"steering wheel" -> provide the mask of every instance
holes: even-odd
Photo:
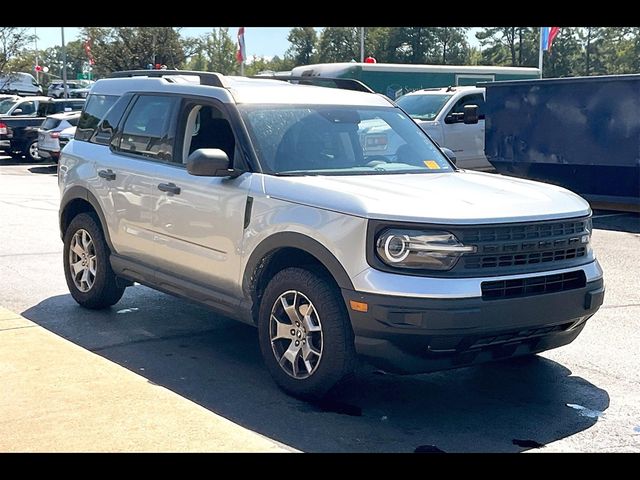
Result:
[[[364,166],[370,167],[374,167],[383,164],[389,163],[387,158],[385,156],[381,155],[374,155],[370,156],[366,156],[367,162]]]

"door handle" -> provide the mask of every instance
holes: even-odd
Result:
[[[181,190],[180,187],[177,186],[173,183],[162,183],[157,186],[159,190],[177,195],[180,194]]]
[[[116,179],[116,173],[111,170],[112,169],[109,169],[105,170],[99,170],[98,172],[98,176],[108,181],[111,181]]]

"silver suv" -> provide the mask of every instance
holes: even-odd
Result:
[[[208,73],[172,71],[119,72],[93,85],[73,139],[60,154],[60,232],[64,242],[64,270],[71,295],[82,306],[96,310],[114,305],[133,281],[199,302],[225,315],[256,326],[265,363],[277,384],[289,393],[304,398],[319,398],[352,375],[358,354],[387,371],[406,373],[433,371],[536,353],[572,342],[604,301],[603,273],[591,248],[591,209],[582,198],[558,186],[458,169],[403,110],[385,97],[371,93],[269,79],[252,79]]]

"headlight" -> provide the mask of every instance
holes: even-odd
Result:
[[[454,266],[460,256],[466,253],[472,253],[476,251],[477,246],[465,246],[451,233],[443,231],[428,231],[393,229],[386,229],[376,238],[376,249],[378,257],[385,263],[391,266],[410,269],[443,270],[449,270]]]

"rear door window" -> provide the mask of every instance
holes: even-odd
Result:
[[[177,97],[154,95],[142,95],[137,98],[124,123],[119,147],[117,149],[124,152],[140,155],[154,160],[171,161],[173,157],[173,149],[175,137],[175,130],[174,113],[178,102]]]

